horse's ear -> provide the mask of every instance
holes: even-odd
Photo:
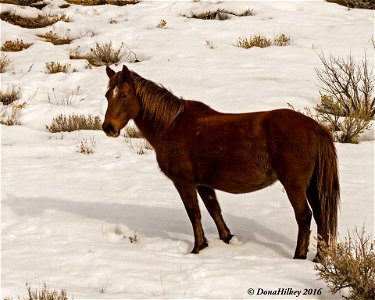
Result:
[[[120,77],[119,78],[120,85],[121,84],[125,82],[132,82],[132,76],[130,71],[124,64],[122,70]]]
[[[124,65],[123,64],[122,73],[124,77],[124,78],[129,79],[131,78],[131,74],[129,69]]]
[[[113,70],[108,66],[106,66],[106,72],[108,77],[111,78],[116,72]]]

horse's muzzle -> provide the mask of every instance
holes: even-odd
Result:
[[[104,132],[105,132],[108,137],[118,137],[120,133],[120,130],[116,130],[114,126],[110,123],[103,123],[102,128]]]

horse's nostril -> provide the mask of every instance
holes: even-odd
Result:
[[[103,124],[102,127],[103,131],[107,133],[115,133],[115,129],[113,125],[109,123],[110,124]]]

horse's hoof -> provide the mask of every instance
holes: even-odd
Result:
[[[292,258],[295,259],[305,259],[308,257],[305,255],[296,255]]]
[[[227,244],[229,244],[229,243],[233,236],[234,238],[234,235],[230,234],[226,237],[221,239]]]
[[[193,250],[190,252],[193,254],[198,254],[200,250],[204,249],[204,248],[208,247],[208,243],[206,239],[205,239],[203,243],[202,244],[198,246],[194,246]]]

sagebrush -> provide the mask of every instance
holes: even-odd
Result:
[[[336,140],[345,143],[358,143],[359,136],[366,130],[370,128],[375,115],[375,107],[374,86],[375,80],[370,66],[366,57],[362,61],[357,61],[350,55],[345,58],[332,56],[326,57],[322,54],[320,57],[323,67],[315,69],[320,82],[321,94],[321,101],[315,108],[317,119],[331,130]]]
[[[46,129],[52,133],[63,132],[69,132],[79,130],[101,130],[101,126],[102,122],[99,116],[86,115],[78,114],[72,114],[67,116],[62,114],[61,114],[53,119],[50,125],[46,125]]]
[[[375,252],[371,248],[371,240],[369,236],[366,236],[364,226],[361,230],[355,229],[352,233],[348,233],[348,237],[334,245],[330,247],[326,245],[323,241],[321,243],[322,259],[320,263],[315,265],[315,268],[318,272],[318,277],[326,282],[331,293],[335,294],[341,290],[348,290],[348,295],[342,297],[349,300],[371,300],[375,299]]]
[[[349,8],[370,9],[375,10],[375,1],[373,0],[326,0],[327,2],[331,2],[348,7]]]

